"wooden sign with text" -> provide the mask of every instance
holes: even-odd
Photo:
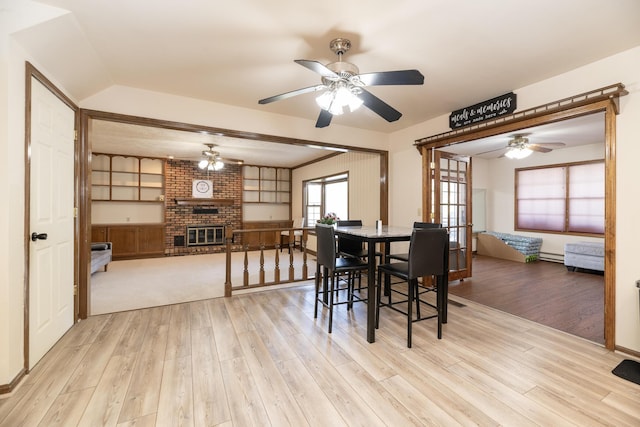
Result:
[[[451,129],[455,129],[491,119],[504,115],[513,113],[516,108],[516,94],[512,92],[500,96],[459,110],[453,111],[450,115],[449,120]]]

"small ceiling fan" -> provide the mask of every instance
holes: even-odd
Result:
[[[213,144],[205,144],[207,150],[202,151],[203,158],[199,161],[198,166],[201,169],[205,169],[209,171],[216,171],[220,170],[224,167],[225,163],[234,164],[241,164],[245,163],[242,160],[234,159],[221,158],[219,152],[212,150],[217,145]]]
[[[565,146],[565,144],[561,142],[539,143],[533,143],[529,142],[529,138],[526,137],[531,134],[514,134],[508,142],[506,147],[504,147],[476,154],[479,155],[485,154],[501,150],[507,150],[500,157],[506,157],[512,159],[522,159],[528,156],[534,152],[546,153],[551,151],[555,148],[560,148]]]
[[[403,115],[398,111],[365,89],[364,86],[387,85],[422,85],[425,77],[417,70],[407,70],[379,72],[360,74],[357,66],[351,63],[342,61],[342,57],[351,47],[350,39],[338,38],[331,41],[329,47],[338,57],[338,61],[326,65],[310,60],[295,60],[295,62],[321,75],[321,84],[299,89],[259,100],[259,104],[265,104],[303,94],[318,91],[325,91],[315,99],[321,110],[315,126],[321,128],[329,125],[333,116],[342,114],[347,106],[351,112],[364,105],[390,123],[397,120]]]

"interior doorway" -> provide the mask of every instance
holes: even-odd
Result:
[[[466,298],[582,337],[604,345],[604,275],[591,274],[580,271],[573,273],[567,272],[562,263],[564,243],[571,243],[584,240],[603,242],[605,236],[574,235],[531,232],[516,230],[514,234],[542,238],[543,244],[540,259],[550,265],[534,267],[530,264],[507,262],[489,257],[475,256],[473,265],[481,264],[471,278],[452,287],[452,293]],[[514,217],[516,212],[513,192],[515,169],[525,167],[542,167],[578,161],[605,159],[605,130],[604,113],[600,112],[556,123],[528,128],[443,148],[442,150],[471,155],[473,160],[473,188],[484,193],[487,205],[474,207],[474,224],[476,216],[481,217],[484,224],[483,231],[513,232],[515,228]],[[546,148],[540,152],[535,152],[525,159],[509,159],[504,156],[507,146],[515,135],[527,135],[529,140]],[[486,292],[491,289],[495,296],[488,298]],[[501,276],[493,275],[496,270],[501,270]],[[578,325],[577,318],[583,319]]]
[[[75,139],[76,107],[61,94],[48,80],[28,64],[27,99],[27,113],[26,122],[29,130],[27,140],[27,181],[25,214],[28,218],[27,237],[27,291],[25,295],[25,368],[29,371],[73,324],[76,318],[76,303],[74,292],[76,279],[75,220]]]
[[[453,131],[421,139],[416,142],[423,156],[429,156],[430,150],[447,147],[447,150],[460,144],[491,137],[519,132],[527,128],[564,121],[596,113],[604,113],[605,181],[605,222],[604,245],[605,256],[604,287],[604,335],[605,347],[611,350],[615,348],[615,213],[615,185],[616,181],[615,170],[615,125],[618,112],[618,97],[627,93],[621,84],[607,87],[521,112],[499,120],[472,126],[465,131]],[[424,192],[429,193],[428,187]],[[428,164],[423,160],[423,165]]]

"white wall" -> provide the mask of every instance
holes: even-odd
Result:
[[[518,97],[518,110],[523,110],[619,82],[624,84],[630,93],[620,99],[621,113],[617,117],[616,156],[617,160],[616,237],[616,345],[640,352],[640,305],[635,280],[640,279],[640,265],[637,260],[637,247],[640,240],[640,222],[636,220],[640,207],[640,200],[637,196],[640,179],[640,168],[636,165],[640,155],[640,119],[640,46],[558,76],[515,90]],[[391,135],[391,191],[391,223],[406,222],[415,205],[413,200],[421,198],[421,187],[418,179],[421,163],[419,154],[412,145],[416,139],[448,131],[448,113]]]
[[[24,363],[23,345],[24,311],[24,202],[24,156],[25,66],[24,61],[26,54],[15,44],[8,41],[8,49],[0,65],[0,70],[3,103],[0,109],[0,120],[2,132],[0,136],[0,196],[12,209],[1,209],[0,218],[0,233],[5,237],[0,247],[0,384],[6,384],[15,378]]]
[[[316,141],[386,150],[388,145],[388,134],[336,125],[321,129],[315,128],[315,120],[303,119],[285,116],[205,101],[122,86],[113,86],[81,101],[80,106],[83,108],[185,123],[272,135]]]
[[[521,235],[543,238],[541,252],[562,255],[564,250],[564,243],[580,241],[603,241],[603,238],[595,238],[548,233],[538,233],[514,231],[515,203],[514,205],[515,168],[520,168],[545,165],[585,161],[600,159],[604,159],[604,144],[593,144],[584,146],[555,150],[549,153],[533,155],[516,162],[505,157],[489,161],[491,173],[487,189],[487,206],[491,215],[487,216],[487,230],[508,233],[515,233]]]
[[[303,194],[302,181],[348,172],[349,188],[349,219],[362,219],[364,225],[374,225],[379,216],[380,196],[380,155],[361,152],[348,152],[292,171],[292,210],[294,218],[302,216],[302,200]]]
[[[106,224],[124,224],[163,223],[165,222],[163,205],[159,204],[140,203],[132,202],[104,201],[92,201],[92,212],[91,225]]]
[[[374,225],[376,220],[379,219],[380,203],[380,156],[376,154],[357,152],[349,152],[300,168],[294,169],[292,173],[292,214],[294,218],[302,216],[303,210],[303,181],[328,176],[345,172],[349,172],[349,219],[361,219],[364,225]],[[310,238],[308,242],[309,249],[315,251],[315,238]]]
[[[262,203],[243,203],[243,220],[248,221],[282,220],[289,220],[289,205]],[[297,218],[294,214],[293,219]]]

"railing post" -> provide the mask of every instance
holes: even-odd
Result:
[[[224,293],[225,297],[232,297],[231,269],[232,264],[231,260],[232,252],[233,230],[232,227],[228,226],[225,229],[226,251],[226,264],[225,285],[225,289]]]
[[[279,261],[280,263],[279,257],[279,253],[278,248],[279,250],[279,244],[277,243],[276,242],[275,257],[274,279],[274,283],[278,284],[279,282],[280,284],[280,272]]]
[[[304,280],[308,279],[308,275],[307,254],[307,247],[308,231],[304,228],[303,233],[301,240],[301,248],[303,259],[302,272],[302,276],[303,280]]]
[[[263,285],[265,282],[265,272],[264,265],[265,261],[264,254],[265,246],[263,242],[261,242],[260,245],[260,259],[259,280],[259,284]]]
[[[243,286],[248,286],[249,284],[248,260],[248,253],[249,245],[245,243],[244,248],[244,259],[243,280]]]
[[[309,279],[307,246],[309,231],[304,227],[297,228],[251,229],[240,229],[236,230],[226,229],[225,233],[226,245],[226,269],[225,296],[231,296],[233,291],[243,289],[266,286],[305,280]],[[234,249],[243,253],[242,281],[237,277],[235,279],[242,283],[232,284],[233,271],[232,257]],[[302,277],[296,278],[295,252],[294,239],[296,230],[302,231],[301,247],[302,267]],[[257,272],[258,276],[255,283],[250,283],[250,262],[260,263]],[[290,238],[288,244],[284,245],[277,240],[282,231],[287,231]],[[267,282],[267,265],[274,260],[273,279]],[[280,251],[287,246],[289,247],[289,259],[283,258]],[[242,244],[233,245],[233,236],[242,240]],[[249,237],[251,233],[258,233],[259,241],[255,244],[253,236]],[[249,251],[256,252],[257,258],[250,260]],[[241,255],[237,254],[239,258],[235,267],[239,272]],[[272,235],[276,236],[276,241],[267,240],[267,234],[270,240]],[[270,248],[275,248],[272,258]],[[272,270],[270,264],[268,270]]]

